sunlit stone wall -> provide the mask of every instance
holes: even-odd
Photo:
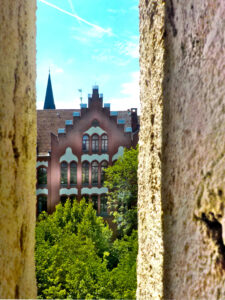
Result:
[[[163,297],[167,299],[225,299],[225,256],[224,237],[225,215],[225,142],[224,136],[225,126],[225,30],[225,4],[224,0],[166,1],[140,0],[140,55],[141,77],[141,101],[142,109],[140,143],[139,172],[139,243],[138,266],[138,286],[137,295],[139,299],[159,299]]]
[[[0,7],[0,125],[0,298],[36,298],[36,288],[34,258],[34,234],[36,201],[35,196],[36,136],[35,90],[36,71],[35,67],[36,47],[35,49],[36,31],[35,24],[36,0],[1,0]]]

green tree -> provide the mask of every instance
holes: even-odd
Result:
[[[133,230],[130,236],[125,235],[122,239],[118,239],[114,242],[113,247],[114,255],[118,256],[118,265],[111,271],[110,276],[110,284],[112,287],[112,299],[135,299],[137,282],[136,281],[136,262],[138,247],[137,231]]]
[[[36,265],[36,271],[38,287],[38,298],[55,299],[135,299],[136,285],[136,266],[137,244],[137,234],[134,230],[132,235],[123,237],[122,239],[112,242],[112,233],[108,226],[101,217],[97,217],[91,203],[86,204],[84,199],[79,204],[76,200],[72,203],[69,198],[63,207],[60,203],[56,208],[56,210],[51,216],[44,212],[39,217],[36,228],[36,249],[35,253]]]
[[[109,189],[108,198],[108,202],[114,216],[114,220],[117,224],[118,232],[120,236],[126,235],[126,234],[130,235],[134,229],[137,230],[137,193],[138,189],[137,180],[138,156],[138,147],[135,149],[125,149],[124,154],[117,160],[113,166],[108,167],[105,171],[105,186]]]
[[[61,204],[57,206],[56,212],[49,216],[44,212],[40,217],[36,229],[36,270],[38,285],[38,294],[39,298],[56,298],[60,299],[69,298],[75,299],[94,298],[110,298],[111,294],[106,289],[109,273],[107,266],[108,262],[105,258],[111,246],[111,231],[101,218],[96,216],[96,213],[91,204],[86,204],[83,199],[79,204],[75,200],[73,204],[68,200],[63,208]]]

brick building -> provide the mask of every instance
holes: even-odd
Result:
[[[93,86],[92,94],[88,94],[88,104],[80,104],[80,109],[55,109],[54,99],[52,90],[50,74],[49,75],[44,106],[44,110],[37,110],[37,127],[38,131],[37,140],[37,211],[47,210],[50,213],[54,211],[55,207],[61,200],[62,204],[68,197],[80,199],[84,197],[88,200],[92,200],[94,207],[99,215],[107,217],[108,213],[106,196],[107,188],[103,187],[104,177],[104,169],[108,166],[113,164],[123,152],[124,148],[135,147],[138,141],[138,135],[139,127],[136,107],[126,111],[111,111],[109,103],[103,103],[103,95],[99,93],[98,86]]]

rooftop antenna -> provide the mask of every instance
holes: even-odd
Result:
[[[80,94],[80,99],[82,105],[83,96],[82,98],[82,89],[78,89],[78,91]]]

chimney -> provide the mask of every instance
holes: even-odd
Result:
[[[137,131],[139,128],[138,119],[137,112],[137,108],[131,108],[131,123],[132,131],[133,133]]]

